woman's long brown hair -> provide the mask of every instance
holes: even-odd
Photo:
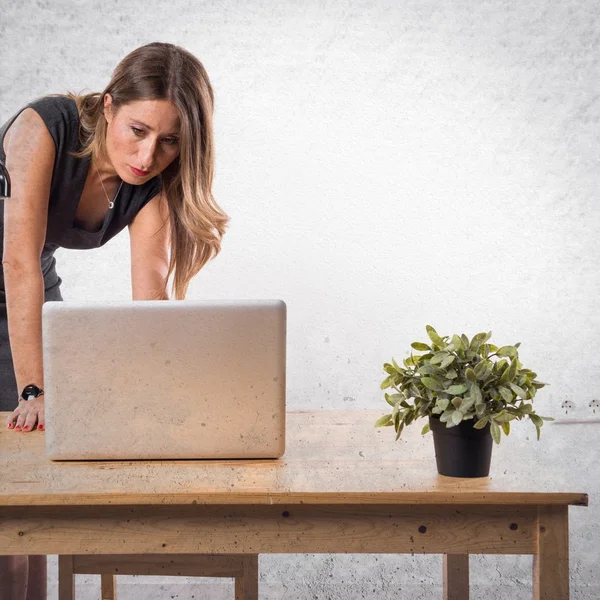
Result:
[[[80,136],[83,149],[74,156],[106,157],[106,137],[107,123],[104,117],[104,95],[110,93],[114,109],[134,101],[147,99],[172,101],[180,117],[179,156],[161,174],[163,192],[168,203],[170,242],[170,259],[167,280],[173,275],[173,292],[177,299],[184,299],[190,281],[208,261],[220,252],[222,239],[229,219],[215,201],[212,192],[215,159],[213,133],[214,94],[206,71],[199,60],[183,48],[168,43],[150,43],[131,52],[117,65],[110,82],[103,92],[83,95],[68,94],[76,101],[80,117]]]

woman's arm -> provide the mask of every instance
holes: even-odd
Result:
[[[166,199],[162,193],[150,200],[137,215],[129,227],[130,239],[132,295],[133,300],[167,300],[166,278],[168,273],[169,255],[168,250],[169,236],[168,209]]]
[[[4,141],[7,168],[11,177],[12,197],[4,202],[4,242],[2,264],[4,275],[10,344],[19,393],[26,385],[33,384],[43,388],[41,311],[44,300],[44,284],[41,268],[41,255],[46,235],[49,194],[55,156],[55,146],[51,136],[40,116],[32,109],[25,109],[12,125]],[[31,431],[39,419],[39,426],[44,425],[43,396],[34,400],[22,401],[7,420],[7,427]]]

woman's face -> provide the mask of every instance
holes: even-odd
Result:
[[[140,185],[162,172],[179,154],[179,134],[180,120],[175,106],[169,100],[140,100],[123,105],[116,109],[112,106],[112,97],[107,93],[104,98],[104,114],[107,121],[106,146],[110,165],[124,182],[134,185]]]

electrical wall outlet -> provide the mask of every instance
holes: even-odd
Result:
[[[561,405],[561,414],[573,416],[576,407],[575,403],[571,400],[564,400]]]
[[[593,399],[589,401],[584,400],[582,404],[578,404],[571,399],[564,399],[560,405],[560,410],[554,421],[557,424],[579,424],[600,423],[600,399]]]

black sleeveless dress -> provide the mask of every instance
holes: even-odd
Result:
[[[79,138],[79,118],[75,102],[68,97],[56,95],[44,97],[29,104],[21,109],[0,128],[0,161],[5,162],[3,143],[6,132],[17,117],[25,108],[32,108],[41,116],[55,143],[56,152],[49,198],[46,238],[41,257],[41,262],[45,291],[45,302],[62,300],[60,289],[61,280],[56,271],[56,261],[54,255],[57,248],[88,249],[100,247],[131,223],[136,215],[161,189],[160,177],[156,177],[139,186],[123,183],[114,207],[108,211],[99,231],[92,232],[79,228],[75,222],[75,215],[91,163],[90,157],[76,159],[69,153],[81,150]],[[0,411],[12,411],[18,404],[18,395],[9,342],[3,272],[0,264]],[[0,260],[3,252],[4,216],[4,201],[0,200]],[[19,201],[15,198],[5,202]]]

